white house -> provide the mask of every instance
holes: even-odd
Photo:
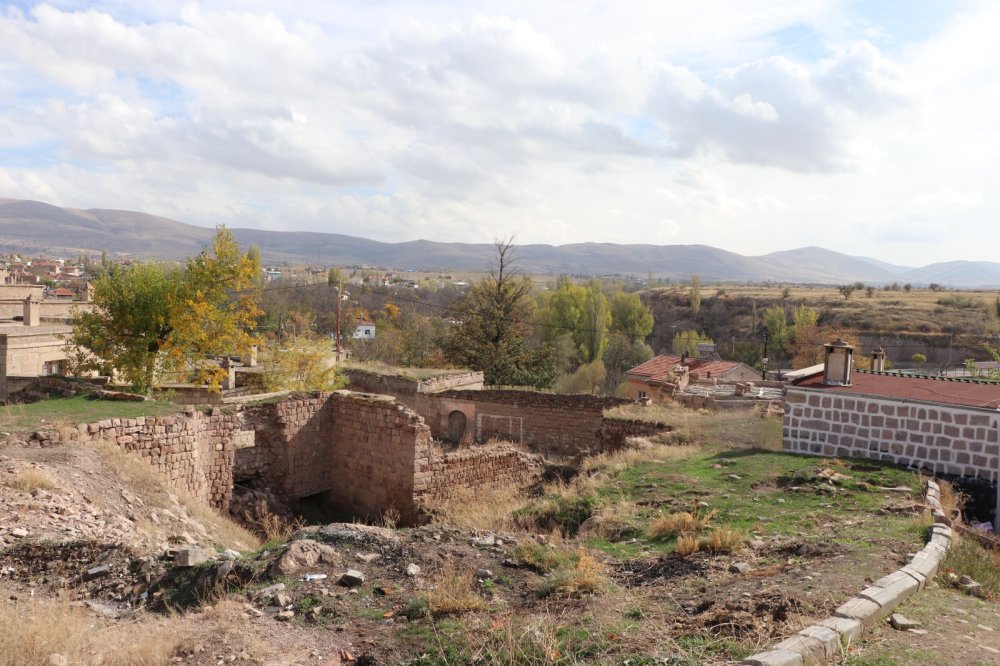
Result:
[[[353,334],[353,338],[360,339],[373,339],[376,334],[376,327],[373,322],[362,319],[358,321],[357,325]]]

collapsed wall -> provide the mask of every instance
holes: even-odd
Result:
[[[374,519],[391,510],[404,525],[419,521],[424,501],[450,498],[463,491],[495,489],[509,484],[526,485],[541,476],[541,459],[509,446],[485,446],[446,454],[434,448],[431,431],[420,416],[391,397],[342,391],[299,396],[268,404],[212,408],[208,414],[189,407],[183,415],[108,420],[79,426],[72,439],[82,443],[106,441],[147,460],[172,485],[218,509],[227,510],[232,499],[234,483],[253,483],[266,488],[286,503],[314,496],[341,515]]]

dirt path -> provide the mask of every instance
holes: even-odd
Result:
[[[861,642],[853,646],[847,659],[843,663],[847,666],[902,666],[919,665],[990,666],[1000,663],[1000,606],[934,583],[932,588],[926,589],[913,597],[898,610],[910,619],[920,621],[926,634],[896,631],[886,624],[879,626]]]

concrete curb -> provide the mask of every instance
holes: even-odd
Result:
[[[934,521],[931,531],[931,537],[923,549],[914,555],[906,566],[876,581],[840,606],[831,617],[826,618],[777,644],[770,650],[753,655],[740,662],[743,666],[810,666],[827,663],[836,658],[846,645],[887,616],[901,603],[924,586],[935,574],[950,545],[953,534],[950,520],[943,511],[940,502],[940,487],[934,480],[927,480],[925,497],[932,510]]]

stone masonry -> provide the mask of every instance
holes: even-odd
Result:
[[[787,391],[783,441],[785,450],[801,453],[831,456],[872,458],[910,466],[927,468],[935,473],[978,478],[993,482],[997,482],[998,452],[1000,445],[1000,412],[986,409],[876,397],[846,393],[835,393],[791,387]]]
[[[256,479],[287,500],[321,495],[333,510],[360,517],[378,518],[391,508],[404,524],[418,521],[423,500],[449,498],[462,489],[484,489],[531,483],[540,474],[541,460],[511,447],[478,447],[449,454],[435,453],[430,429],[416,413],[389,397],[340,391],[330,394],[310,394],[267,404],[213,408],[207,414],[189,407],[185,415],[108,420],[79,426],[72,439],[81,443],[105,441],[141,457],[165,477],[171,486],[185,491],[220,510],[228,509],[234,483]]]

